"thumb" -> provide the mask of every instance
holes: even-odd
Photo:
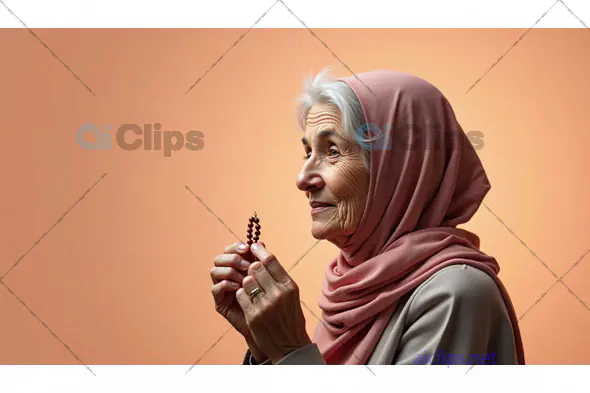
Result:
[[[253,263],[256,259],[256,258],[252,252],[249,245],[245,243],[241,243],[237,248],[237,253],[241,255],[242,257],[243,258],[249,262]]]
[[[259,241],[255,243],[258,244],[259,244],[265,249],[267,248],[265,243],[263,241]],[[253,261],[257,261],[258,259],[258,258],[251,250],[252,258],[253,256]]]
[[[256,261],[256,257],[252,252],[249,245],[247,244],[242,243],[243,248],[237,247],[237,252],[245,259],[250,262],[252,262]],[[265,249],[267,245],[263,242],[258,242],[256,243],[261,244]]]

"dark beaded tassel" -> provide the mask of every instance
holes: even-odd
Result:
[[[253,216],[249,218],[249,221],[247,235],[248,240],[246,244],[251,245],[254,243],[258,242],[260,234],[261,234],[261,226],[259,223],[259,219],[256,212],[255,211]],[[254,234],[253,236],[253,228],[255,229]]]

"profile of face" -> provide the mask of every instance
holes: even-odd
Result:
[[[363,215],[370,182],[370,173],[364,162],[365,152],[359,144],[344,133],[341,126],[340,112],[335,106],[328,104],[319,104],[312,107],[307,117],[305,132],[302,142],[305,153],[303,167],[297,178],[297,186],[309,198],[312,220],[312,235],[317,239],[325,239],[337,245],[342,242],[355,231]]]

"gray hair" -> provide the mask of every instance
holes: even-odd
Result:
[[[359,99],[352,89],[344,82],[335,80],[328,75],[329,69],[325,68],[315,76],[311,76],[306,79],[304,85],[304,91],[299,100],[298,117],[299,126],[304,130],[309,112],[314,105],[321,104],[330,104],[335,106],[339,110],[341,118],[342,130],[350,139],[358,143],[367,141],[358,134],[365,121],[363,111]],[[365,148],[364,153],[365,166],[369,169],[370,157],[370,150]]]

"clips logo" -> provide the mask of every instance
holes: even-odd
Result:
[[[192,151],[200,151],[204,146],[204,136],[201,131],[191,130],[184,134],[180,131],[166,130],[162,131],[160,122],[152,124],[144,124],[142,127],[136,124],[123,124],[117,129],[115,141],[118,146],[122,149],[128,151],[136,151],[143,147],[143,150],[149,151],[156,150],[162,150],[165,157],[171,157],[173,151],[177,151],[183,148]],[[91,123],[85,123],[76,130],[76,141],[79,146],[87,150],[112,150],[113,146],[113,139],[109,132],[111,127],[107,124],[102,129],[97,124]],[[86,141],[85,136],[90,131],[94,136],[94,141]]]
[[[112,150],[112,141],[111,137],[108,133],[109,128],[110,130],[110,125],[105,125],[103,130],[95,124],[91,123],[86,123],[79,127],[76,133],[76,141],[78,145],[87,150]],[[94,134],[94,141],[90,142],[83,137],[90,131]]]

